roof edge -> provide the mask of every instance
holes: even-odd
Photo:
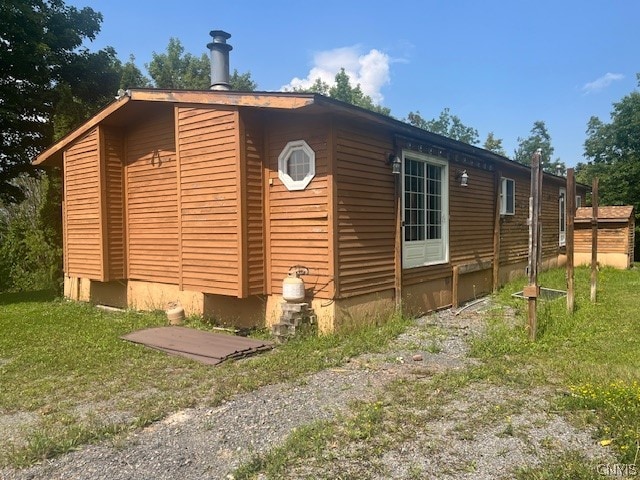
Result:
[[[74,130],[70,132],[44,151],[39,154],[32,162],[34,166],[46,164],[55,159],[56,155],[64,149],[64,147],[78,138],[100,123],[104,119],[121,108],[130,101],[129,95],[123,95],[110,104],[94,116]]]

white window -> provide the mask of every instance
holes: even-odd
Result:
[[[582,197],[579,195],[577,195],[575,199],[575,204],[576,208],[580,208],[582,205]]]
[[[278,158],[278,169],[279,177],[288,190],[304,190],[311,181],[315,175],[315,153],[304,140],[299,140],[288,142]]]
[[[500,215],[515,215],[515,181],[512,179],[502,177],[501,181],[500,202]]]
[[[559,193],[559,245],[563,247],[566,243],[566,188],[560,188]]]
[[[403,268],[409,268],[447,262],[449,250],[448,245],[448,164],[444,161],[425,155],[412,152],[403,152],[402,200],[403,208]]]

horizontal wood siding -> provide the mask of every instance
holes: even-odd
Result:
[[[236,139],[238,126],[238,112],[234,109],[225,109],[201,107],[179,107],[178,112],[178,142],[180,155],[181,229],[182,280],[184,289],[234,296],[238,296],[239,246],[238,224],[239,220],[237,167],[238,157],[238,148]]]
[[[559,201],[560,189],[563,185],[557,181],[544,178],[543,183],[542,224],[542,252],[543,258],[547,258],[558,255],[560,246],[559,243],[560,236],[559,235],[560,222],[559,213]]]
[[[98,130],[95,128],[73,143],[64,153],[65,230],[64,234],[66,257],[66,275],[88,278],[95,280],[103,280],[102,257],[102,247],[100,202],[101,198],[100,187],[99,149]]]
[[[393,139],[390,132],[360,129],[348,124],[338,124],[336,138],[337,220],[337,270],[339,288],[338,297],[346,297],[354,295],[377,292],[394,288],[395,197],[394,177],[385,161],[386,157],[393,149]]]
[[[328,158],[327,143],[330,131],[329,121],[321,117],[305,117],[301,116],[293,121],[290,116],[270,115],[267,120],[268,130],[268,181],[272,183],[268,188],[269,256],[271,293],[282,294],[282,282],[290,266],[301,265],[309,268],[311,274],[304,278],[307,288],[313,289],[315,298],[328,298],[332,297],[331,280],[329,270],[329,223],[327,179]],[[304,190],[296,191],[289,191],[278,177],[278,157],[288,142],[296,140],[305,140],[315,153],[316,165],[316,175]]]
[[[450,260],[452,265],[461,265],[483,262],[491,262],[493,257],[493,230],[495,206],[494,177],[494,172],[450,162],[449,189],[449,204]],[[468,187],[462,187],[456,175],[466,169],[469,179]]]
[[[630,246],[630,232],[628,223],[600,223],[598,227],[598,235],[597,244],[599,253],[619,253],[628,254]],[[574,250],[578,253],[591,253],[592,229],[590,222],[581,222],[575,224],[574,241]]]
[[[174,121],[172,109],[164,108],[133,127],[129,130],[126,141],[128,267],[129,279],[178,284],[178,232],[177,187]]]
[[[530,184],[530,176],[519,172],[515,173],[503,168],[502,177],[513,179],[515,182],[515,215],[502,215],[501,221],[500,260],[501,265],[507,265],[529,261],[528,259],[529,226],[528,225]]]
[[[125,238],[123,177],[124,155],[123,139],[122,134],[119,130],[103,128],[105,175],[105,197],[106,233],[107,263],[105,267],[106,280],[118,280],[126,278],[126,261]]]
[[[263,200],[264,196],[263,177],[264,164],[263,160],[264,130],[261,116],[244,114],[245,137],[246,173],[246,180],[245,185],[247,201],[247,228],[246,232],[247,240],[247,266],[249,295],[266,294],[265,281],[265,258],[264,235],[264,209]]]

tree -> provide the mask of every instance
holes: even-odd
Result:
[[[514,152],[514,160],[525,165],[531,165],[531,159],[533,154],[539,149],[541,149],[543,165],[545,170],[549,169],[549,164],[554,151],[551,141],[551,137],[544,121],[538,120],[534,122],[530,131],[530,135],[526,138],[518,137],[518,146]]]
[[[62,273],[62,261],[60,209],[61,186],[59,177],[54,172],[50,174],[22,175],[11,181],[15,186],[23,191],[24,200],[18,203],[0,204],[0,291],[19,290],[58,289],[61,283]]]
[[[317,93],[338,100],[385,115],[390,115],[390,109],[376,104],[371,97],[363,93],[359,83],[354,88],[351,84],[350,77],[342,67],[335,77],[334,82],[331,86],[318,77],[311,86],[306,88],[302,87],[294,88],[294,92],[309,93]]]
[[[210,88],[210,73],[209,60],[204,53],[199,58],[185,52],[180,40],[172,37],[169,41],[166,52],[159,54],[153,51],[151,62],[146,67],[154,83],[157,88],[176,89],[189,89],[204,90]]]
[[[366,95],[362,92],[360,84],[358,84],[354,87],[351,85],[350,78],[343,67],[335,76],[335,83],[329,89],[329,96],[334,99],[338,100],[376,112],[386,115],[390,115],[390,109],[375,104],[370,96]],[[323,82],[319,79],[314,83],[314,87],[323,88]]]
[[[483,148],[499,155],[506,156],[506,152],[503,147],[502,143],[502,139],[499,139],[495,137],[493,132],[489,132],[485,141],[483,145]]]
[[[210,64],[210,59],[205,53],[198,57],[186,52],[179,39],[171,37],[165,53],[159,54],[153,51],[151,62],[146,67],[155,87],[167,89],[184,89],[207,90],[211,87]],[[254,91],[258,85],[252,80],[250,71],[240,75],[236,69],[230,77],[230,85],[232,90],[247,91]]]
[[[94,39],[100,28],[102,16],[90,8],[79,9],[65,5],[64,0],[0,0],[0,63],[2,67],[0,77],[0,200],[17,202],[22,196],[22,191],[11,180],[22,172],[31,171],[30,161],[54,139],[54,132],[59,135],[75,123],[78,116],[86,115],[85,106],[107,100],[101,95],[107,91],[116,92],[110,85],[114,77],[108,74],[113,62],[113,51],[107,49],[92,53],[80,46],[85,39]],[[92,105],[97,109],[102,105]]]
[[[451,114],[449,108],[444,108],[437,119],[426,120],[421,116],[419,111],[409,113],[407,120],[410,124],[419,128],[456,140],[470,144],[475,145],[479,143],[479,137],[478,132],[475,128],[469,127],[463,124],[459,117]]]
[[[135,63],[135,56],[130,54],[129,61],[122,65],[121,69],[120,86],[119,84],[120,89],[139,88],[151,87],[151,82],[140,70]]]
[[[238,70],[234,69],[233,73],[231,74],[229,83],[230,83],[231,90],[238,91],[253,91],[257,90],[257,83],[252,80],[250,71],[243,74],[239,74]]]
[[[640,215],[640,167],[640,92],[634,91],[613,104],[610,123],[605,123],[595,116],[590,119],[587,126],[584,155],[587,159],[587,163],[579,163],[576,167],[576,179],[580,182],[590,185],[594,177],[599,177],[599,202],[604,205],[634,205],[636,214],[636,259],[640,258]],[[638,74],[638,86],[640,86],[640,74]]]

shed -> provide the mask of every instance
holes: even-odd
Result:
[[[624,269],[630,268],[633,264],[634,252],[635,219],[633,206],[598,206],[598,237],[597,244],[598,248],[597,257],[599,264]],[[589,264],[591,260],[592,230],[592,207],[582,207],[577,209],[575,218],[574,245],[575,265]]]

